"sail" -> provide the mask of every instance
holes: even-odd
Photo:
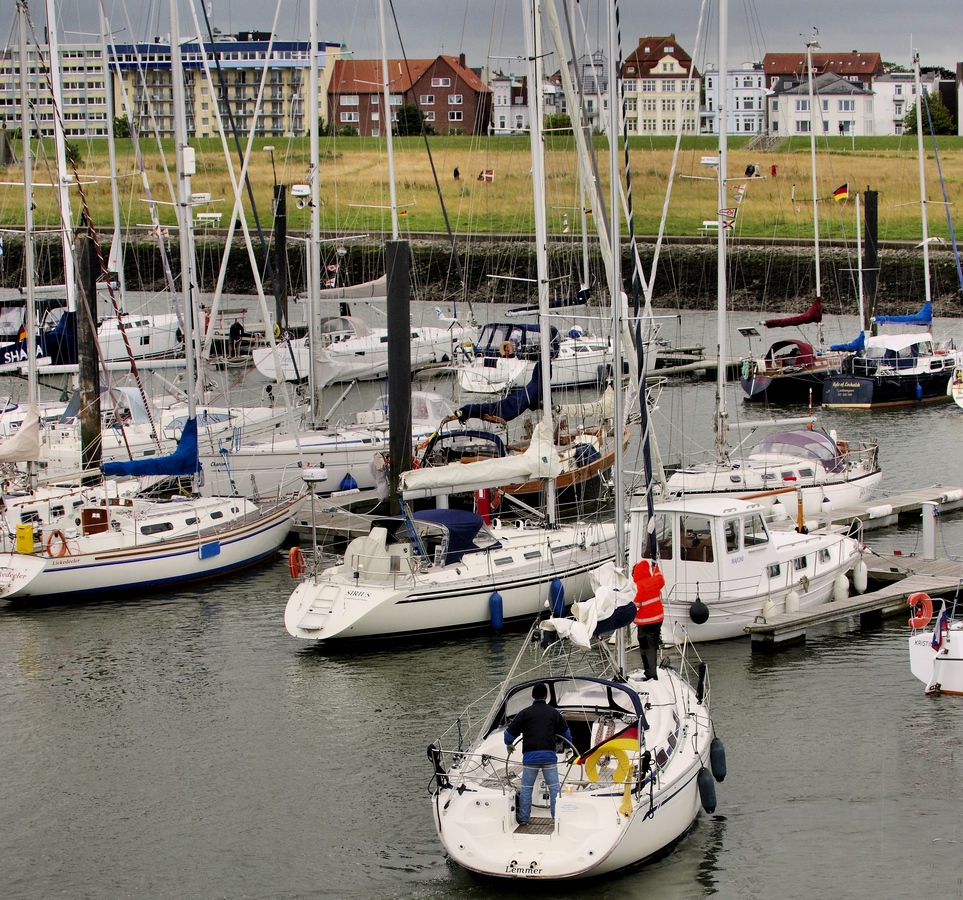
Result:
[[[793,316],[769,319],[765,320],[763,324],[768,328],[784,327],[816,323],[821,323],[823,314],[821,298],[818,296],[808,310],[801,314]]]
[[[167,456],[155,457],[124,462],[109,462],[102,465],[104,475],[108,477],[165,475],[166,476],[193,476],[199,469],[197,425],[196,416],[186,421],[175,451]]]
[[[523,453],[469,463],[453,463],[443,466],[423,468],[405,472],[401,476],[403,492],[423,491],[426,495],[446,489],[465,489],[470,486],[498,486],[544,478],[556,478],[561,470],[561,463],[553,441],[550,427],[544,421],[538,423],[535,427],[529,448]]]
[[[926,301],[918,312],[910,315],[896,316],[873,316],[873,322],[877,324],[898,324],[921,325],[929,326],[932,322],[933,316],[933,309],[931,301]]]
[[[486,416],[494,416],[502,419],[506,422],[512,421],[527,410],[537,410],[541,403],[541,386],[540,363],[536,362],[533,368],[531,379],[528,384],[511,392],[499,400],[486,403],[465,404],[455,412],[461,422],[471,418],[482,418]]]
[[[830,346],[830,350],[834,351],[849,352],[861,352],[865,347],[865,333],[862,332],[852,341],[848,343],[834,344]]]
[[[31,403],[28,414],[15,434],[0,443],[0,462],[10,462],[14,463],[36,461],[40,459],[40,435],[39,414],[36,406]]]

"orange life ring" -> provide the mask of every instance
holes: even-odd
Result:
[[[499,349],[499,353],[501,357],[505,358],[514,357],[516,349],[514,343],[508,339],[501,342]]]
[[[933,610],[931,598],[924,592],[918,592],[910,595],[907,601],[912,611],[912,614],[907,623],[914,629],[920,629],[925,627],[929,623],[932,618]]]
[[[66,537],[63,532],[59,530],[54,530],[48,537],[45,545],[48,556],[53,557],[62,557],[69,554],[69,550]],[[54,552],[53,543],[56,537],[60,542],[56,552]]]
[[[836,443],[841,454],[846,454],[848,451],[848,443],[844,440],[840,440]]]
[[[304,572],[306,567],[303,553],[300,547],[293,547],[289,549],[288,559],[290,575],[292,579],[298,579]]]

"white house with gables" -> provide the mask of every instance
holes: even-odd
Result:
[[[728,97],[727,133],[735,135],[758,134],[766,131],[766,100],[768,92],[765,82],[765,76],[761,62],[745,62],[741,66],[729,70],[726,77]],[[717,69],[710,67],[704,71],[705,103],[701,117],[701,132],[707,134],[719,134],[718,112],[723,85]]]
[[[783,76],[773,85],[768,100],[769,132],[774,136],[810,135],[814,122],[817,135],[862,136],[875,134],[874,93],[861,82],[845,78],[828,71],[813,80],[815,111],[810,108],[809,87],[808,80],[799,81]]]
[[[694,66],[690,55],[680,47],[673,34],[662,37],[647,37],[640,39],[638,46],[625,60],[620,74],[626,98],[626,123],[630,135],[674,135],[680,127],[684,134],[694,135],[699,132],[701,77]]]

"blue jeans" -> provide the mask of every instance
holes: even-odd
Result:
[[[560,789],[557,762],[547,763],[523,764],[521,786],[517,819],[523,823],[528,822],[531,815],[532,798],[533,790],[539,771],[543,773],[546,784],[549,788],[551,816],[554,820],[556,800]]]

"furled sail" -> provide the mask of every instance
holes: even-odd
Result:
[[[28,462],[40,460],[40,433],[39,414],[36,406],[31,403],[27,415],[18,429],[11,437],[4,439],[0,445],[0,462]]]
[[[124,462],[120,461],[106,463],[102,466],[105,477],[127,476],[149,476],[153,475],[174,476],[193,476],[199,469],[197,422],[196,416],[186,420],[176,449],[172,454]]]
[[[878,324],[898,324],[921,325],[927,326],[931,324],[933,319],[933,309],[931,301],[926,301],[919,311],[914,314],[899,316],[874,316],[872,321]]]
[[[769,319],[765,320],[763,324],[768,328],[785,327],[822,322],[823,312],[821,298],[817,297],[808,310],[801,314],[793,316]]]

